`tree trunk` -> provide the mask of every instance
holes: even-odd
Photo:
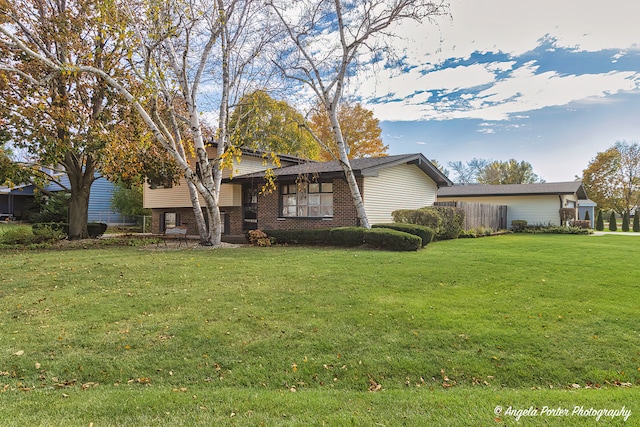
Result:
[[[69,179],[70,185],[70,193],[68,221],[69,227],[69,231],[68,236],[70,240],[85,239],[89,237],[87,228],[90,191],[92,185],[95,179],[94,177],[95,165],[92,158],[88,155],[83,163],[75,152],[67,152],[62,163]]]
[[[334,135],[338,150],[340,164],[345,174],[345,178],[348,184],[355,209],[361,226],[365,228],[371,228],[368,219],[364,205],[363,199],[357,182],[349,161],[346,147],[339,122],[337,116],[337,106],[335,102],[328,111],[331,122]]]

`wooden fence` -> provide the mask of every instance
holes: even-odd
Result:
[[[496,205],[476,203],[453,201],[451,202],[437,202],[433,204],[436,206],[444,206],[455,207],[463,209],[465,213],[465,220],[464,229],[468,230],[480,227],[490,228],[494,230],[502,230],[507,229],[507,205]]]

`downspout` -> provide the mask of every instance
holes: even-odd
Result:
[[[560,203],[560,208],[558,212],[560,220],[560,225],[562,226],[564,225],[562,220],[561,209],[563,208],[562,197],[560,193],[558,195]]]

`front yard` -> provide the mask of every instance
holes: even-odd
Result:
[[[518,421],[527,425],[593,425],[596,415],[590,416],[586,410],[631,410],[626,422],[640,424],[640,328],[638,320],[640,240],[617,236],[506,235],[497,237],[436,242],[415,253],[288,247],[158,251],[131,247],[76,250],[1,252],[0,319],[0,425],[422,425],[518,425]],[[599,420],[607,425],[624,423],[623,417],[601,413]],[[571,415],[543,413],[543,408],[568,410]],[[530,406],[538,413],[522,415]]]

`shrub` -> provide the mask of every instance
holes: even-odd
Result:
[[[326,228],[319,229],[284,230],[265,230],[264,232],[278,244],[323,244],[327,245],[331,244],[330,229]]]
[[[561,222],[562,225],[567,225],[569,221],[570,221],[576,218],[576,209],[574,208],[562,208],[559,210]]]
[[[383,249],[394,251],[415,251],[422,247],[422,238],[419,236],[396,230],[387,228],[373,228],[371,229],[364,229],[363,237],[366,244],[374,248]]]
[[[422,209],[409,210],[403,209],[392,212],[394,223],[407,223],[425,226],[431,228],[436,233],[438,233],[442,225],[443,220],[440,212],[427,207]]]
[[[97,238],[103,235],[105,232],[107,228],[107,224],[103,223],[92,222],[87,224],[87,228],[89,236],[89,237],[93,238]]]
[[[617,222],[616,215],[614,211],[612,211],[610,216],[609,223],[609,230],[612,231],[617,231]]]
[[[64,234],[65,236],[68,235],[68,230],[69,226],[67,223],[55,222],[39,222],[41,223],[36,223],[32,225],[32,230],[35,235],[42,229],[52,230],[60,232]]]
[[[0,237],[0,243],[7,245],[26,245],[32,243],[34,235],[30,229],[26,227],[12,227],[4,232]]]
[[[341,227],[337,228],[331,229],[330,234],[331,241],[333,245],[340,246],[344,246],[349,247],[363,245],[361,244],[365,243],[364,236],[364,228],[358,227]]]
[[[32,225],[32,232],[34,236],[33,243],[53,242],[65,239],[67,236],[64,230],[64,224],[56,223],[41,223]]]
[[[590,215],[588,210],[585,211],[584,220],[590,220]]]
[[[512,220],[511,225],[511,227],[512,231],[517,233],[519,232],[523,232],[527,229],[528,225],[527,221],[525,220]]]
[[[599,210],[597,215],[596,222],[596,230],[601,231],[605,230],[604,229],[604,226],[602,210]]]
[[[590,229],[590,227],[591,225],[589,220],[575,220],[569,223],[572,227],[576,227],[586,229]]]
[[[437,232],[436,236],[437,240],[457,239],[464,228],[465,213],[463,209],[455,207],[435,206],[437,207],[423,208],[424,209],[433,209],[440,213],[442,218],[442,226]]]
[[[624,232],[628,232],[629,230],[629,216],[628,212],[625,211],[623,214],[622,223],[622,231]]]
[[[592,232],[587,228],[572,227],[558,226],[554,226],[550,227],[544,228],[537,230],[537,233],[556,234],[589,234]]]
[[[633,225],[633,231],[636,232],[640,232],[640,211],[636,210],[634,214]]]
[[[419,225],[415,224],[395,223],[390,223],[386,224],[376,224],[371,227],[374,228],[383,228],[396,230],[415,235],[420,237],[422,241],[422,246],[425,246],[432,241],[435,233],[434,230],[426,226]]]
[[[271,246],[271,240],[267,234],[260,230],[249,230],[247,233],[247,238],[250,244],[263,247],[266,246]]]
[[[395,223],[408,223],[426,226],[434,230],[436,240],[456,239],[462,231],[464,223],[464,210],[460,208],[439,206],[431,206],[413,210],[397,210],[391,213]]]

